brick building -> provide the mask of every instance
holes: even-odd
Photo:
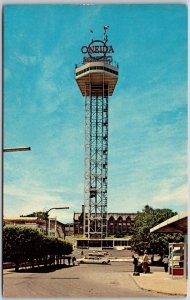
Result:
[[[137,214],[135,213],[108,213],[108,219],[107,217],[108,225],[108,235],[120,236],[129,235],[130,235],[131,229],[134,223],[134,220]],[[83,234],[83,212],[81,213],[74,213],[74,218],[73,222],[74,226],[74,234]]]

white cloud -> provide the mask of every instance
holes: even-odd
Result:
[[[181,204],[187,204],[187,197],[188,193],[187,188],[187,184],[184,184],[179,187],[175,187],[177,188],[171,186],[171,182],[166,182],[162,184],[164,185],[163,186],[159,192],[153,198],[153,203],[159,204],[165,202],[163,203],[167,203],[167,205],[170,205],[171,203],[175,203],[176,206],[176,203]]]
[[[42,75],[47,79],[55,76],[55,73],[62,67],[63,63],[63,57],[61,60],[60,49],[58,48],[54,50],[54,51],[51,55],[47,56],[44,57],[42,63]],[[56,58],[60,57],[59,58],[59,59]]]
[[[47,204],[48,202],[51,206],[52,203],[59,203],[63,201],[63,199],[61,195],[57,195],[57,192],[54,192],[49,189],[48,191],[46,190],[44,191],[43,189],[34,187],[29,184],[28,185],[27,187],[21,187],[23,186],[17,187],[12,184],[5,184],[4,187],[4,196],[13,196],[17,198],[18,200],[18,198],[26,203],[34,203],[38,205],[43,206]]]
[[[34,187],[29,185],[28,187],[20,187],[22,186],[17,187],[13,184],[4,184],[4,217],[17,217],[23,214],[29,214],[33,212],[40,211],[45,211],[53,207],[62,207],[68,206],[69,208],[68,212],[63,212],[64,217],[67,216],[67,222],[72,220],[73,216],[73,210],[76,209],[76,204],[69,200],[68,197],[63,195],[63,192],[66,190],[63,188],[54,189],[50,189],[44,191],[42,187]],[[62,218],[62,212],[57,210],[53,210],[50,215],[51,217],[56,216],[59,218]]]
[[[76,188],[78,192],[78,194],[82,195],[83,197],[84,183],[82,182],[80,183],[78,183]]]
[[[37,57],[35,56],[30,56],[22,54],[15,53],[17,54],[15,54],[17,61],[18,61],[23,64],[27,66],[36,64],[37,62]]]
[[[66,197],[61,194],[66,190],[63,188],[49,189],[45,191],[40,187],[36,188],[30,187],[26,188],[22,187],[17,187],[12,184],[5,184],[4,189],[4,199],[7,199],[4,202],[4,217],[17,217],[21,215],[25,215],[30,214],[34,212],[41,211],[45,211],[53,207],[69,207],[69,209],[57,210],[51,210],[48,216],[52,218],[56,216],[58,221],[65,222],[72,222],[73,218],[74,211],[78,211],[78,204],[75,202],[70,200],[67,195]],[[62,193],[58,196],[57,193]]]

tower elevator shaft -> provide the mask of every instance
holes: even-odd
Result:
[[[86,90],[85,105],[85,157],[84,188],[84,211],[87,211],[84,214],[84,235],[90,238],[104,238],[107,234],[107,191],[108,169],[108,97],[109,93],[108,90],[109,86],[103,82],[100,84],[93,84],[91,83],[86,86]]]

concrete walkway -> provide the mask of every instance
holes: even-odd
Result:
[[[187,281],[186,279],[177,277],[172,279],[172,278],[168,273],[162,272],[155,272],[151,273],[147,273],[147,274],[140,273],[140,276],[133,276],[133,274],[131,274],[131,275],[138,286],[142,289],[153,291],[166,294],[175,295],[187,296]]]

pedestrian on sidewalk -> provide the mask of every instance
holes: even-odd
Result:
[[[137,255],[136,253],[132,255],[134,267],[134,273],[139,271],[137,269],[138,263],[138,253]]]
[[[72,257],[72,262],[73,266],[75,266],[76,258],[74,257]]]
[[[165,255],[162,261],[164,264],[164,268],[165,272],[168,272],[168,264],[169,262],[168,257],[169,256]]]
[[[71,259],[72,258],[68,257],[68,265],[70,265]]]
[[[149,258],[146,250],[144,251],[143,262],[143,271],[144,273],[148,273],[149,271],[148,262],[149,264]]]

